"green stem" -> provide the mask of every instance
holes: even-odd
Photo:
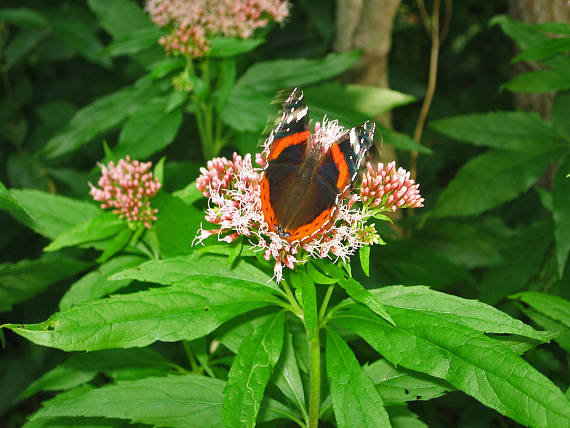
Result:
[[[308,343],[309,347],[310,371],[309,376],[309,417],[308,428],[318,428],[320,405],[320,392],[321,362],[320,347],[319,332],[318,328],[313,337]]]
[[[304,319],[303,314],[303,310],[300,306],[293,294],[286,280],[282,281],[284,292],[285,290],[286,296],[294,311],[295,315],[299,316],[302,319]]]
[[[193,352],[188,341],[183,341],[183,346],[189,362],[192,372],[198,372],[200,368],[198,363],[194,356]]]
[[[319,323],[321,323],[325,315],[332,293],[334,289],[335,284],[334,283],[329,285],[324,297],[322,305],[320,309],[318,317]]]

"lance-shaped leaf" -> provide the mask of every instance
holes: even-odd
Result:
[[[307,417],[305,407],[305,398],[303,385],[300,374],[295,351],[292,340],[292,336],[290,332],[286,331],[284,339],[283,350],[272,377],[272,381],[299,409]]]
[[[162,376],[173,369],[173,364],[156,352],[147,347],[140,349],[114,350],[106,350],[87,353],[75,353],[65,361],[53,369],[47,372],[31,384],[20,394],[19,399],[25,399],[41,391],[56,391],[70,389],[92,380],[98,373],[102,373],[116,380],[127,380],[134,375],[138,377]]]
[[[101,213],[100,209],[93,204],[54,194],[35,190],[24,190],[12,189],[11,194],[30,215],[32,218],[16,216],[14,218],[41,235],[54,239],[58,237],[63,232],[73,227],[97,216]]]
[[[420,312],[428,313],[435,317],[441,318],[454,323],[459,323],[475,330],[487,333],[506,334],[514,334],[545,342],[549,341],[550,335],[544,332],[540,332],[494,307],[478,301],[465,299],[448,294],[432,290],[424,286],[390,286],[370,291],[388,308],[395,307]]]
[[[533,151],[515,152],[496,150],[487,152],[470,160],[461,168],[445,190],[441,193],[433,214],[438,217],[475,215],[493,208],[513,199],[530,188],[536,181],[550,163],[559,157],[563,149],[560,145],[536,145]]]
[[[102,97],[77,112],[66,127],[48,141],[42,154],[49,159],[56,158],[77,150],[97,136],[116,127],[130,115],[134,113],[140,108],[146,105],[148,101],[160,92],[160,87],[149,78],[145,76],[137,81],[134,86],[124,88],[114,93]]]
[[[559,276],[562,277],[570,249],[570,180],[567,176],[570,171],[570,154],[564,157],[559,166],[554,181],[554,187],[552,193],[554,228],[554,233],[556,244],[556,257],[558,268]]]
[[[115,257],[95,270],[87,274],[71,285],[60,301],[60,309],[67,309],[76,304],[104,297],[116,291],[129,285],[133,281],[128,279],[112,281],[107,278],[115,273],[141,264],[146,259],[140,256],[134,255],[124,255]]]
[[[226,426],[237,427],[254,427],[263,397],[265,388],[279,358],[283,344],[285,312],[281,311],[268,319],[268,321],[255,330],[253,334],[242,342],[231,368],[226,387],[224,391],[225,396],[223,408],[223,420]]]
[[[7,324],[3,326],[35,343],[68,351],[77,350],[87,351],[111,348],[141,347],[157,341],[166,341],[191,340],[204,336],[226,321],[238,315],[254,309],[279,303],[278,299],[271,294],[268,287],[257,286],[239,281],[227,280],[223,282],[209,281],[198,281],[129,294],[119,295],[79,304],[68,309],[54,314],[45,322],[34,324]]]
[[[534,113],[522,112],[495,112],[491,113],[458,116],[437,120],[430,123],[431,128],[460,142],[467,142],[479,146],[484,146],[503,149],[521,150],[528,146],[529,141],[539,145],[549,142],[554,142],[562,140],[563,136],[547,122]]]
[[[4,210],[9,212],[14,218],[20,218],[19,222],[20,221],[25,224],[32,224],[34,220],[24,207],[14,197],[1,181],[0,183],[0,210]]]
[[[183,376],[157,377],[123,382],[98,388],[82,387],[63,393],[44,403],[43,407],[31,417],[32,421],[42,418],[65,416],[104,417],[126,419],[134,422],[160,426],[177,427],[216,428],[222,425],[221,416],[224,382],[220,380],[196,375],[185,375]]]
[[[446,319],[438,314],[431,314],[428,304],[425,311],[414,311],[387,305],[386,307],[398,327],[392,326],[361,305],[352,305],[334,315],[334,321],[359,335],[391,363],[447,380],[450,384],[472,396],[484,404],[524,425],[533,426],[567,426],[570,419],[570,404],[557,386],[503,344],[459,322]]]
[[[427,400],[439,397],[450,391],[456,390],[446,381],[428,375],[403,368],[394,366],[384,359],[380,359],[369,365],[363,366],[364,372],[369,376],[382,398],[383,403],[388,406],[405,405],[406,401]]]
[[[570,302],[567,300],[560,297],[538,292],[522,292],[511,296],[509,298],[521,300],[536,310],[563,324],[567,327],[570,327]]]
[[[62,248],[72,246],[88,243],[105,239],[114,236],[127,227],[126,221],[119,219],[113,212],[105,212],[94,218],[88,220],[64,232],[60,235],[43,250],[46,251],[56,251]]]
[[[34,260],[22,260],[17,263],[6,263],[0,265],[0,312],[6,311],[11,309],[12,305],[26,300],[44,291],[51,285],[65,278],[71,277],[82,271],[86,270],[92,264],[59,255],[48,254]]]
[[[362,285],[352,278],[340,280],[339,285],[356,301],[363,304],[380,316],[392,324],[395,324],[383,305],[370,290],[365,289]]]
[[[182,256],[146,262],[132,269],[128,269],[114,275],[109,279],[116,280],[130,279],[168,285],[184,282],[197,278],[220,280],[231,279],[240,280],[264,287],[278,289],[277,285],[271,281],[271,277],[248,263],[240,261],[233,266],[228,266],[224,258],[217,255],[195,253],[188,256]]]
[[[326,355],[326,362],[327,374],[330,381],[331,393],[335,415],[339,427],[391,427],[389,419],[381,398],[372,381],[362,369],[352,351],[346,343],[334,330],[327,328]]]
[[[317,309],[315,284],[305,270],[300,268],[290,274],[290,279],[292,284],[296,289],[301,290],[304,321],[305,326],[307,330],[309,341],[313,337],[317,330],[318,319],[317,318]]]

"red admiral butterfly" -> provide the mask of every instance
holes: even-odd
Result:
[[[305,241],[321,231],[333,221],[339,202],[346,194],[356,177],[364,156],[373,143],[375,124],[370,121],[343,134],[325,150],[318,144],[311,144],[314,137],[309,131],[308,108],[304,102],[302,89],[295,88],[283,104],[283,112],[280,122],[270,135],[268,141],[269,152],[266,165],[260,182],[262,211],[269,228],[291,243]]]

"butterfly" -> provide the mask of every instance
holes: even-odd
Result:
[[[344,133],[326,149],[321,142],[315,140],[309,129],[308,108],[304,101],[304,95],[301,89],[295,88],[282,104],[282,116],[277,126],[270,134],[266,145],[268,149],[267,161],[260,182],[262,212],[269,229],[291,243],[305,242],[331,226],[340,203],[355,180],[362,162],[373,143],[375,128],[374,122],[369,121]]]

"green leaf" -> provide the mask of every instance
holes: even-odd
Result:
[[[362,306],[354,305],[333,317],[341,325],[355,332],[393,364],[441,378],[490,407],[524,425],[535,426],[565,426],[570,418],[570,404],[560,390],[543,375],[499,342],[460,323],[450,321],[427,311],[409,313],[405,308],[386,307],[398,327],[393,327]]]
[[[398,283],[417,285],[428,283],[435,288],[444,288],[456,283],[476,284],[475,280],[467,270],[444,256],[426,248],[420,248],[412,242],[393,241],[388,245],[373,248],[371,254],[371,277],[380,284],[384,285]]]
[[[570,353],[570,329],[562,324],[547,316],[542,313],[529,308],[525,308],[521,306],[521,311],[535,323],[548,330],[555,333],[555,337],[553,339],[561,348]]]
[[[425,312],[436,318],[440,318],[452,323],[456,323],[481,332],[501,334],[515,334],[544,342],[548,341],[550,336],[544,332],[540,332],[490,305],[474,300],[465,299],[448,294],[435,291],[423,286],[390,286],[370,291],[385,305],[389,313],[392,306],[411,311]]]
[[[355,85],[344,85],[334,82],[308,88],[304,91],[307,104],[313,117],[321,118],[325,115],[343,120],[347,126],[356,126],[367,120],[378,116],[399,106],[411,103],[416,99],[412,96],[388,89],[375,86]]]
[[[481,267],[486,267],[498,264],[501,260],[499,249],[507,236],[503,233],[507,229],[498,218],[486,218],[477,220],[459,221],[449,219],[427,222],[422,229],[417,232],[409,244],[410,247],[418,247],[445,257],[457,264],[469,269]],[[424,283],[432,284],[429,279],[425,278]],[[400,282],[407,283],[403,278]],[[433,284],[434,289],[437,284]]]
[[[332,275],[328,272],[324,272],[322,269],[318,269],[316,265],[319,265],[318,260],[313,260],[307,264],[307,272],[313,281],[318,284],[334,284],[340,279],[345,277],[344,271],[340,275]],[[322,268],[322,265],[318,266]]]
[[[45,39],[49,34],[49,27],[36,27],[34,28],[21,28],[10,40],[5,49],[5,55],[8,65],[13,66],[17,64],[21,61],[37,47],[41,41]]]
[[[59,255],[53,255],[43,255],[39,258],[34,260],[22,260],[17,263],[8,263],[0,264],[0,312],[4,312],[10,310],[13,305],[24,301],[42,292],[52,285],[66,278],[72,277],[88,268],[91,264]]]
[[[172,371],[172,364],[155,351],[147,348],[130,350],[107,350],[88,353],[76,353],[55,368],[47,372],[27,387],[19,396],[19,400],[25,399],[41,391],[54,391],[67,390],[90,381],[99,373],[103,373],[113,379],[123,380],[135,371],[140,374],[159,376]]]
[[[211,39],[209,51],[206,54],[207,56],[224,58],[225,57],[230,57],[251,51],[266,41],[260,38],[251,38],[247,39],[220,37],[215,38]]]
[[[87,4],[97,17],[100,24],[105,30],[115,38],[121,38],[129,35],[133,33],[143,31],[140,29],[153,27],[153,25],[148,17],[136,2],[129,0],[88,0]]]
[[[404,405],[407,401],[428,400],[439,397],[455,389],[445,381],[425,374],[416,372],[400,367],[396,367],[391,364],[385,359],[380,359],[369,365],[362,366],[364,371],[372,381],[380,395],[384,404],[387,406]]]
[[[553,125],[559,130],[563,132],[566,136],[570,136],[570,123],[567,119],[567,114],[570,109],[570,90],[568,91],[562,91],[557,93],[554,98],[552,105],[551,113],[552,121]]]
[[[191,181],[188,185],[181,189],[173,192],[173,196],[177,197],[186,203],[190,205],[199,200],[205,196],[200,192],[196,186],[196,181]]]
[[[194,254],[187,256],[182,256],[159,260],[148,261],[133,269],[128,269],[112,276],[110,280],[121,280],[128,279],[169,285],[186,282],[192,279],[217,280],[221,281],[234,279],[275,290],[279,288],[271,281],[271,277],[258,269],[242,260],[232,266],[228,266],[223,257],[206,254]]]
[[[242,85],[235,85],[226,100],[220,107],[219,113],[222,120],[234,129],[241,131],[252,131],[256,133],[264,128],[270,109],[270,105],[274,94],[260,92],[251,87]]]
[[[295,403],[298,409],[306,416],[304,390],[296,355],[292,340],[292,336],[290,332],[286,330],[283,347],[280,358],[276,366],[272,377],[272,381],[291,402]]]
[[[570,89],[570,74],[568,71],[557,69],[553,69],[549,70],[542,70],[519,74],[500,87],[508,89],[511,91],[521,93],[540,93],[552,91],[556,91]]]
[[[116,291],[129,285],[133,281],[126,279],[113,281],[107,278],[116,273],[143,263],[146,259],[142,257],[134,255],[125,255],[116,257],[84,276],[73,284],[71,286],[62,298],[59,305],[62,310],[67,309],[79,303],[97,299],[108,295]]]
[[[160,89],[149,77],[143,77],[136,82],[134,86],[125,88],[113,93],[99,98],[92,103],[77,112],[66,127],[47,142],[42,154],[49,159],[56,158],[75,151],[96,137],[116,127],[123,121],[148,103],[148,101],[158,94]]]
[[[370,246],[367,245],[359,248],[359,258],[361,266],[363,271],[366,276],[370,276]]]
[[[13,217],[17,219],[24,224],[30,225],[35,221],[30,214],[24,207],[11,193],[5,186],[1,181],[0,184],[0,210],[8,211]]]
[[[567,154],[560,162],[555,176],[552,194],[553,206],[554,232],[556,247],[556,259],[558,267],[558,273],[560,278],[562,277],[570,249],[570,181],[566,176],[570,170],[570,154]]]
[[[420,420],[418,415],[414,413],[407,408],[402,406],[395,406],[387,409],[391,424],[392,428],[429,428],[427,424]],[[460,423],[463,421],[462,419]]]
[[[563,137],[547,122],[540,118],[536,113],[518,112],[493,112],[495,113],[475,114],[451,117],[430,122],[430,128],[461,142],[467,142],[479,146],[517,150],[524,150],[530,141],[535,146],[543,145],[545,141],[552,142],[560,141]]]
[[[540,25],[544,25],[543,30],[547,31],[548,24],[552,25],[559,31],[561,23],[548,23],[533,25],[529,25],[512,19],[505,15],[500,15],[493,17],[490,21],[490,25],[499,24],[503,31],[516,42],[521,50],[526,50],[542,43],[550,39],[550,37],[537,30],[541,30]],[[567,69],[570,65],[570,58],[562,55],[558,55],[544,60],[543,63],[549,66],[561,69]]]
[[[514,63],[520,61],[541,61],[549,58],[555,55],[566,53],[570,48],[570,38],[566,37],[564,38],[557,38],[549,39],[530,48],[525,50],[513,58],[510,63]]]
[[[420,153],[429,154],[433,154],[432,150],[416,142],[410,137],[408,135],[391,130],[378,124],[377,125],[377,131],[378,137],[382,142],[390,145],[399,150],[410,151],[417,151]],[[378,150],[381,152],[381,145]]]
[[[273,308],[266,308],[266,309],[252,313],[237,316],[218,329],[217,334],[219,332],[220,342],[232,352],[236,354],[244,339],[248,337],[261,325],[265,323],[270,316],[274,314]]]
[[[560,322],[570,329],[570,302],[567,300],[560,297],[538,292],[522,292],[508,297],[512,299],[517,299],[529,305],[536,310],[543,313],[551,318]]]
[[[165,258],[183,254],[189,254],[192,250],[192,243],[196,237],[197,232],[204,217],[204,213],[193,206],[187,204],[180,199],[162,191],[152,200],[152,207],[158,209],[157,220],[154,224],[152,231],[156,234],[161,255]]]
[[[183,340],[191,340],[204,336],[231,318],[254,309],[280,303],[269,293],[269,288],[239,281],[227,280],[223,282],[194,280],[185,284],[181,284],[81,303],[66,310],[56,313],[43,323],[33,324],[7,324],[3,326],[35,343],[68,351],[77,350],[87,351],[112,348],[143,347],[158,340],[169,342]]]
[[[123,36],[116,38],[114,42],[107,46],[103,51],[103,53],[113,56],[130,55],[140,52],[158,45],[158,39],[165,33],[159,26],[150,26],[148,27],[141,28]]]
[[[220,68],[219,75],[214,92],[213,91],[212,96],[216,110],[220,111],[222,107],[223,107],[235,84],[237,72],[236,58],[223,58],[220,63]]]
[[[102,254],[95,260],[99,263],[104,263],[127,246],[130,240],[135,240],[136,232],[129,228],[123,228],[109,241],[104,250]],[[140,228],[144,226],[139,226]]]
[[[164,156],[160,158],[160,159],[155,165],[153,171],[153,175],[163,186],[164,184],[164,169],[166,160],[166,156]]]
[[[502,245],[501,252],[502,262],[486,270],[481,281],[480,292],[480,299],[490,304],[496,304],[503,298],[525,287],[531,278],[538,273],[541,268],[545,255],[552,243],[552,225],[548,222],[538,222],[529,227],[522,227]]]
[[[171,111],[167,111],[168,101],[168,97],[162,97],[153,100],[143,106],[127,120],[123,127],[117,144],[113,150],[114,154],[119,158],[129,155],[134,159],[143,160],[162,150],[172,143],[182,123],[182,112],[179,108]]]
[[[184,68],[185,64],[184,59],[180,58],[168,58],[157,63],[153,63],[149,76],[150,78],[155,80],[160,79],[166,76],[174,71]]]
[[[545,22],[537,24],[532,25],[528,28],[537,29],[548,33],[561,34],[570,35],[570,27],[567,23],[561,22]]]
[[[352,51],[336,54],[330,54],[322,58],[316,59],[282,59],[264,62],[257,62],[248,69],[237,82],[237,86],[248,86],[257,91],[274,93],[284,88],[291,88],[297,86],[303,86],[333,77],[345,71],[356,63],[360,56],[360,51]]]
[[[228,382],[224,390],[225,395],[222,418],[226,426],[238,427],[254,427],[267,383],[279,358],[283,344],[285,311],[280,311],[257,329],[247,338],[243,341],[233,362],[228,378]]]
[[[364,305],[381,317],[392,324],[395,324],[384,306],[375,296],[371,291],[366,289],[357,281],[351,278],[343,279],[338,282],[339,284],[347,293],[351,297],[356,301]]]
[[[101,210],[92,204],[57,195],[35,190],[22,190],[12,189],[11,194],[30,215],[33,221],[29,223],[27,218],[23,217],[15,217],[15,219],[22,222],[36,232],[53,240],[63,232],[100,214]]]
[[[62,248],[84,244],[105,239],[115,235],[126,227],[126,223],[111,212],[106,212],[85,222],[65,231],[46,247],[44,249],[45,252],[56,251]]]
[[[312,339],[317,330],[318,319],[317,318],[317,307],[315,283],[311,279],[304,269],[299,268],[291,272],[290,279],[291,283],[296,289],[301,290],[302,296],[302,304],[305,327],[307,328],[308,340]]]
[[[29,8],[2,8],[0,11],[0,21],[10,24],[14,24],[23,27],[44,27],[48,26],[47,20],[38,12]]]
[[[555,147],[550,147],[527,153],[510,152],[495,150],[487,152],[470,160],[461,168],[445,190],[441,194],[432,215],[439,217],[476,215],[500,205],[513,199],[530,188],[542,174],[548,165],[560,155],[560,150]]]
[[[381,398],[370,379],[362,369],[352,351],[346,343],[333,329],[327,328],[326,353],[326,367],[330,385],[335,416],[339,427],[391,427],[389,419]]]
[[[64,44],[91,61],[100,63],[109,68],[112,66],[109,57],[100,54],[104,47],[97,37],[95,33],[96,28],[81,20],[78,15],[72,14],[70,10],[62,9],[61,15],[55,17],[50,22],[53,35]]]
[[[220,380],[194,375],[158,377],[121,382],[97,388],[87,388],[81,387],[59,395],[44,403],[43,407],[31,417],[32,421],[42,418],[61,416],[100,416],[130,420],[131,422],[170,427],[189,427],[204,428],[221,426],[221,412],[224,382]]]

